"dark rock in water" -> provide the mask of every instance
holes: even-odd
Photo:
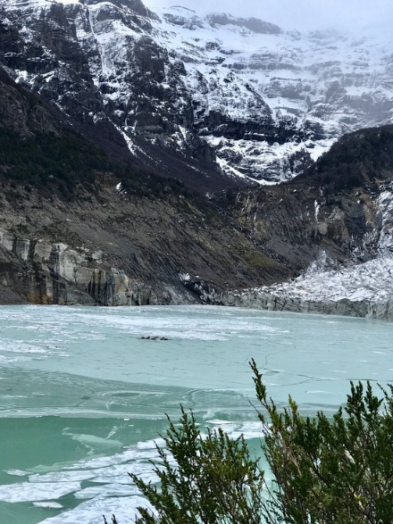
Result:
[[[153,336],[144,336],[140,338],[142,339],[140,340],[144,340],[161,341],[168,341],[169,339],[165,337]]]

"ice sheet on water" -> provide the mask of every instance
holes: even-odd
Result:
[[[90,326],[107,326],[125,333],[140,335],[165,336],[173,339],[186,340],[227,340],[229,334],[247,333],[251,327],[262,333],[276,333],[280,330],[275,327],[260,323],[255,323],[251,326],[249,320],[234,318],[229,333],[228,326],[223,326],[220,319],[212,317],[209,313],[211,309],[204,311],[199,308],[193,310],[199,315],[192,315],[193,308],[188,308],[188,315],[179,315],[179,309],[168,308],[168,315],[162,316],[158,314],[153,316],[143,314],[139,315],[128,315],[129,310],[123,309],[118,309],[118,315],[94,314],[81,312],[77,314],[75,320]],[[154,313],[154,309],[150,312]]]
[[[13,340],[4,340],[4,339],[0,341],[0,351],[14,353],[48,355],[49,351],[40,347],[38,347],[30,343],[27,343],[23,341]]]
[[[43,474],[34,474],[29,476],[29,482],[34,483],[48,483],[55,484],[71,482],[79,482],[91,479],[95,476],[94,472],[83,470],[75,470],[77,471],[72,471],[72,475],[65,471],[60,471]]]
[[[92,471],[96,473],[106,471],[108,468],[138,460],[142,460],[147,462],[157,457],[157,452],[153,443],[156,442],[160,445],[164,444],[162,439],[157,439],[155,440],[150,440],[146,442],[141,442],[134,446],[120,453],[111,456],[99,457],[80,461],[74,465],[65,467],[65,471],[75,472],[82,469]]]
[[[138,490],[129,477],[127,473],[135,473],[146,482],[157,482],[158,478],[153,471],[153,466],[149,461],[153,459],[157,462],[158,456],[155,444],[164,445],[163,438],[154,440],[142,441],[134,446],[110,457],[99,457],[88,460],[79,461],[71,466],[65,466],[59,471],[30,475],[27,482],[0,487],[0,500],[8,502],[33,502],[39,507],[58,509],[62,507],[57,500],[62,496],[73,493],[76,500],[87,500],[75,509],[67,511],[59,516],[44,520],[45,524],[92,522],[99,515],[116,513],[119,519],[126,517],[128,522],[132,522],[132,518],[138,505],[146,505],[146,501],[138,496]],[[243,434],[247,439],[262,437],[261,424],[257,422],[236,423],[215,419],[206,422],[215,428],[223,427],[233,439]],[[99,484],[82,489],[81,482],[87,481]],[[27,472],[10,470],[9,474],[25,475]]]
[[[178,308],[168,307],[164,315],[160,308],[119,308],[114,311],[110,311],[99,308],[94,309],[70,307],[66,310],[55,307],[39,309],[39,321],[37,317],[38,309],[32,306],[18,308],[19,317],[12,311],[9,317],[5,311],[0,311],[0,326],[4,335],[0,343],[0,361],[5,364],[28,361],[67,359],[74,358],[61,368],[73,373],[78,361],[90,360],[89,353],[94,353],[94,366],[88,366],[89,370],[109,368],[96,351],[96,347],[102,347],[109,342],[117,347],[132,345],[133,352],[127,354],[128,366],[135,366],[135,360],[140,360],[138,355],[146,350],[151,353],[151,359],[160,367],[162,349],[167,350],[164,345],[171,346],[167,355],[170,359],[174,343],[195,342],[226,342],[236,337],[249,338],[257,333],[261,338],[268,339],[287,332],[284,326],[272,325],[260,318],[257,322],[249,318],[243,318],[223,310],[222,314],[232,317],[230,325],[222,322],[222,318],[216,314],[217,308],[190,308],[181,314]],[[159,371],[151,369],[150,374],[155,376],[156,382],[169,381],[169,377]],[[147,336],[168,338],[169,342],[143,340],[136,348],[137,340]],[[146,371],[142,374],[138,371],[139,381],[146,382],[150,380]],[[76,351],[80,350],[82,342],[85,342],[83,354],[80,359]],[[115,373],[121,380],[125,377]],[[186,371],[179,370],[179,376]]]
[[[159,479],[153,474],[153,467],[147,460],[158,457],[152,441],[146,441],[113,456],[109,457],[98,457],[93,459],[80,461],[72,466],[66,466],[60,471],[43,474],[30,475],[29,481],[18,485],[16,490],[11,489],[16,485],[0,487],[0,499],[9,502],[20,502],[25,501],[36,502],[39,507],[55,508],[61,508],[60,503],[51,501],[69,493],[73,493],[76,500],[84,501],[77,508],[66,511],[60,515],[43,520],[44,524],[74,524],[82,522],[87,524],[100,522],[104,513],[109,517],[114,513],[120,521],[133,523],[137,506],[147,506],[146,500],[139,496],[139,492],[128,476],[129,471],[134,473],[147,482],[155,482]],[[100,485],[81,488],[81,483],[85,479]]]
[[[92,499],[98,497],[102,498],[105,497],[120,497],[131,496],[139,494],[139,490],[134,486],[130,485],[130,480],[127,485],[123,484],[118,484],[114,482],[106,485],[94,487],[90,487],[82,490],[78,492],[74,495],[76,499],[83,500],[87,500]]]
[[[4,355],[0,355],[0,363],[4,364],[8,364],[20,362],[26,362],[30,360],[31,360],[31,358],[22,356],[18,357],[9,357]]]
[[[37,507],[52,509],[61,509],[62,505],[59,499],[64,496],[73,494],[76,500],[83,501],[77,508],[69,510],[56,517],[49,518],[43,522],[50,524],[79,523],[99,522],[103,514],[111,515],[115,513],[120,520],[132,523],[138,506],[147,504],[145,500],[139,496],[139,491],[129,478],[128,473],[134,473],[147,482],[157,482],[158,478],[153,472],[153,467],[148,460],[158,458],[154,442],[149,440],[138,444],[113,456],[97,458],[79,461],[71,466],[64,466],[58,471],[43,473],[30,474],[28,480],[17,484],[0,486],[0,501],[11,503],[31,502]],[[9,475],[26,476],[27,471],[9,470]],[[82,488],[82,481],[94,482],[98,485]]]

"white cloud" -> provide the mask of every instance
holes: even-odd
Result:
[[[367,25],[382,22],[388,19],[393,21],[393,0],[218,0],[214,2],[210,0],[145,0],[145,4],[152,9],[180,5],[193,9],[199,12],[226,12],[238,16],[254,16],[277,24],[285,28],[297,29],[344,28],[352,27],[356,29]]]

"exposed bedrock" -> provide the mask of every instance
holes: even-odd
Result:
[[[103,252],[78,251],[65,244],[52,244],[46,241],[32,241],[15,237],[9,233],[2,232],[0,236],[0,252],[2,260],[0,264],[1,277],[0,302],[5,303],[21,303],[25,301],[38,304],[124,306],[145,305],[163,303],[187,302],[186,293],[177,292],[164,284],[159,292],[145,283],[129,277],[121,270],[107,267],[102,264]],[[18,294],[12,297],[10,290],[14,290]]]

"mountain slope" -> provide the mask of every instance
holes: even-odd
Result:
[[[0,115],[10,114],[10,119],[2,118],[0,126],[0,182],[2,190],[0,201],[0,300],[14,303],[17,297],[36,303],[121,305],[199,302],[202,291],[211,288],[225,289],[229,283],[246,286],[258,279],[271,283],[289,274],[286,268],[254,247],[252,243],[196,193],[192,192],[174,179],[165,179],[131,165],[121,155],[116,159],[79,132],[70,120],[19,84],[15,84],[5,73],[0,71]],[[193,274],[193,280],[182,278],[186,274]]]
[[[90,134],[81,134],[78,123],[0,72],[0,114],[4,115],[0,128],[0,182],[2,186],[0,205],[0,299],[15,302],[13,292],[34,303],[78,303],[110,305],[205,302],[312,310],[312,292],[319,277],[338,283],[332,298],[346,285],[354,296],[352,275],[373,269],[388,278],[392,252],[393,196],[393,126],[364,130],[343,137],[318,162],[292,181],[275,186],[220,192],[206,200],[174,180],[141,171],[120,153],[117,157],[93,142]],[[318,304],[317,311],[365,314],[375,310],[366,306],[337,308],[334,301],[327,307]],[[294,298],[299,287],[308,298],[307,307]],[[299,275],[303,280],[294,284],[284,282]],[[251,292],[233,293],[234,289],[253,288]],[[125,141],[117,146],[119,153],[127,147]],[[383,297],[370,279],[377,298]],[[325,271],[337,271],[337,277],[325,275]]]
[[[95,303],[105,305],[232,301],[231,290],[259,286],[280,299],[272,285],[312,273],[304,286],[313,286],[315,270],[338,270],[346,283],[352,266],[376,263],[380,271],[391,252],[393,151],[392,126],[376,127],[340,137],[345,131],[389,121],[393,105],[389,35],[367,36],[360,43],[333,33],[291,34],[269,23],[219,14],[202,17],[178,7],[157,15],[137,0],[98,1],[0,0],[0,182],[3,188],[0,203],[0,282],[2,294],[10,290],[35,303]],[[295,179],[278,185],[273,183],[296,175]],[[283,284],[283,293],[291,293],[290,284]],[[331,151],[319,157],[331,143]]]

